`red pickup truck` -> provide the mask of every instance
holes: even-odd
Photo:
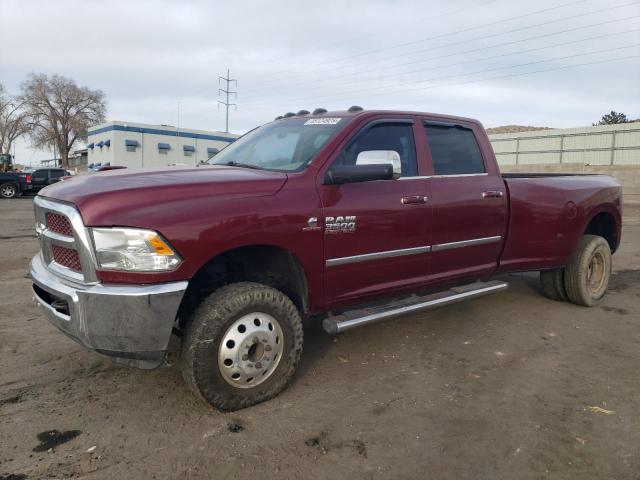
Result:
[[[35,199],[36,228],[42,247],[30,264],[34,297],[51,323],[84,346],[132,366],[151,369],[162,363],[172,331],[182,337],[181,366],[187,384],[206,401],[222,410],[239,409],[270,398],[282,391],[292,378],[302,351],[304,318],[323,322],[324,329],[331,333],[506,289],[501,273],[539,270],[544,293],[554,299],[591,307],[604,297],[621,233],[621,188],[612,177],[596,175],[501,175],[483,126],[472,119],[416,112],[351,110],[290,113],[244,135],[210,160],[211,166],[153,171],[116,171],[78,177],[46,188]]]

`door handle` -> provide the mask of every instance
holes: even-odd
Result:
[[[414,204],[424,204],[428,201],[428,197],[426,196],[418,195],[414,195],[412,196],[405,196],[401,198],[401,202],[403,205]]]
[[[486,191],[482,193],[482,197],[485,198],[500,198],[504,195],[502,191],[497,191],[491,190],[493,191]]]

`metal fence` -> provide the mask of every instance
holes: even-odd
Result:
[[[640,123],[635,123],[599,126],[569,129],[544,130],[488,135],[500,165],[541,164],[626,165],[640,165]]]

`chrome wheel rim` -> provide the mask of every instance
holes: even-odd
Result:
[[[223,336],[219,347],[218,358],[218,367],[225,381],[236,388],[252,388],[266,381],[275,371],[281,359],[284,341],[281,327],[276,319],[270,315],[262,312],[255,312],[243,316],[231,324]]]
[[[606,277],[606,261],[604,256],[601,251],[596,251],[593,255],[589,264],[587,272],[587,284],[590,291],[595,294],[599,293],[605,283]]]
[[[1,193],[3,197],[5,197],[9,198],[14,196],[15,192],[14,188],[10,186],[4,186],[0,192]]]

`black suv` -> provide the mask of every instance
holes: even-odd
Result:
[[[64,169],[60,168],[43,168],[33,171],[31,174],[31,181],[27,183],[25,193],[35,193],[49,185],[60,181],[62,177],[71,175],[70,173]]]

